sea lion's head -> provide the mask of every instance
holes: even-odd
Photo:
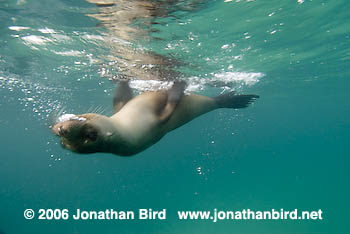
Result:
[[[106,152],[107,144],[106,146],[108,137],[112,135],[110,132],[106,131],[104,127],[107,117],[95,114],[87,114],[79,115],[65,114],[58,118],[57,122],[52,128],[53,132],[58,136],[61,137],[61,145],[65,148],[77,153],[84,153],[84,154],[100,152]]]

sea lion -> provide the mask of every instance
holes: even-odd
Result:
[[[66,115],[59,120],[52,128],[53,132],[61,138],[61,142],[63,147],[77,153],[94,153],[99,152],[110,153],[122,156],[130,156],[138,153],[148,148],[157,142],[167,133],[185,124],[195,118],[210,111],[220,108],[231,108],[235,109],[248,107],[247,106],[260,96],[256,95],[238,95],[233,92],[223,94],[213,98],[194,94],[184,95],[185,83],[177,80],[170,89],[150,92],[145,92],[135,97],[132,96],[132,91],[127,81],[120,81],[115,91],[114,104],[115,114],[109,117],[98,114],[90,113],[78,115]]]

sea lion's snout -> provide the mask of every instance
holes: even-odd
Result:
[[[55,124],[52,128],[52,132],[53,131],[55,135],[60,136],[59,131],[59,124]]]
[[[58,122],[52,127],[52,131],[59,137],[61,138],[60,141],[62,147],[66,149],[70,150],[76,153],[94,153],[99,151],[98,144],[101,134],[97,126],[93,122],[84,117],[80,116],[74,116],[73,118],[71,117],[63,121]]]
[[[68,127],[63,125],[65,124],[59,123],[57,124],[54,126],[53,126],[52,130],[57,136],[64,137],[68,136],[69,132],[70,131],[66,128]]]
[[[58,128],[58,132],[59,136],[64,137],[68,135],[68,130],[63,126],[59,127]]]
[[[62,137],[66,137],[70,134],[71,130],[72,127],[80,125],[78,126],[80,126],[88,120],[85,117],[77,115],[71,114],[65,114],[57,118],[56,124],[52,127],[53,132],[57,135]]]

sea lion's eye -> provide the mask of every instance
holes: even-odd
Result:
[[[84,137],[88,140],[92,141],[96,141],[97,139],[98,134],[96,130],[92,129],[87,129],[84,135]]]

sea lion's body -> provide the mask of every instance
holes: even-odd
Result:
[[[57,123],[52,130],[58,135],[62,137],[62,145],[66,148],[78,153],[83,153],[106,152],[124,156],[134,155],[144,150],[157,142],[167,133],[181,126],[202,114],[221,107],[226,107],[217,99],[195,94],[176,96],[176,102],[169,105],[169,100],[172,99],[168,91],[145,92],[131,99],[115,102],[116,112],[113,116],[109,117],[96,114],[86,114],[80,115],[66,121]],[[247,106],[257,95],[235,95],[234,97],[244,98],[244,106],[230,107],[233,108],[242,108]],[[239,104],[242,105],[242,99]]]
[[[168,120],[164,121],[159,120],[159,114],[164,106],[166,105],[167,100],[167,96],[166,92],[159,91],[157,92],[147,92],[140,95],[131,100],[118,112],[111,117],[112,120],[118,122],[123,128],[128,137],[132,146],[129,151],[141,151],[157,142],[167,133],[179,127],[200,115],[216,108],[215,100],[207,97],[192,94],[190,95],[185,95],[180,101]]]

